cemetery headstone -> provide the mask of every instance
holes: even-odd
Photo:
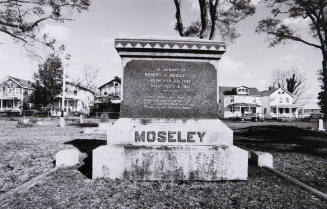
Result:
[[[319,119],[319,123],[318,128],[319,131],[325,131],[324,126],[324,124],[323,119]]]
[[[93,169],[92,178],[105,177],[113,179],[148,180],[203,180],[207,181],[230,180],[247,180],[248,158],[248,152],[233,145],[233,131],[218,119],[218,79],[217,64],[226,49],[226,45],[220,42],[181,38],[176,40],[154,39],[115,39],[115,47],[123,61],[122,98],[120,117],[114,125],[107,131],[107,145],[99,147],[93,151]]]

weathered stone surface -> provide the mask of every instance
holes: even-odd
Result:
[[[124,72],[124,82],[123,89],[124,95],[121,110],[121,117],[138,118],[218,118],[217,89],[217,73],[215,67],[211,64],[207,62],[154,60],[132,60],[125,65]]]
[[[56,162],[56,167],[67,167],[77,165],[79,162],[79,158],[80,152],[74,149],[66,149],[68,150],[63,150],[58,152],[55,156]]]
[[[218,119],[200,119],[196,120],[192,119],[155,119],[146,118],[142,119],[138,118],[120,118],[113,126],[112,128],[108,129],[107,140],[107,144],[132,144],[137,146],[139,145],[143,146],[164,145],[218,145],[233,145],[233,131]]]
[[[206,181],[229,180],[247,180],[247,167],[248,155],[247,151],[241,149],[234,146],[150,146],[117,145],[107,145],[99,147],[93,151],[93,171],[92,178],[105,177],[113,179],[150,180],[161,180],[165,181],[176,180],[202,180]]]
[[[256,165],[260,167],[265,166],[273,168],[273,158],[272,154],[266,152],[254,151],[250,150],[250,160]]]

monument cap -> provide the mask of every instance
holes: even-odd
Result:
[[[226,44],[222,42],[213,41],[194,38],[162,38],[158,39],[150,38],[141,38],[137,39],[123,38],[115,39],[115,47],[121,57],[136,57],[159,58],[178,58],[214,60],[219,60],[221,56],[226,50]]]

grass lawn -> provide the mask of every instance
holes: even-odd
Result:
[[[296,186],[289,183],[265,170],[249,166],[249,181],[195,182],[137,182],[102,179],[92,180],[88,178],[88,164],[85,159],[85,165],[75,169],[60,169],[25,192],[18,193],[0,203],[0,208],[123,208],[239,208],[327,208],[327,202],[317,198]],[[93,148],[104,143],[105,137],[101,135],[80,133],[83,128],[69,124],[66,128],[57,127],[58,121],[47,121],[41,126],[26,128],[16,128],[17,121],[0,120],[0,192],[5,192],[19,185],[37,175],[53,167],[53,162],[55,153],[65,148],[75,146],[86,154]],[[327,171],[326,158],[326,135],[293,126],[297,125],[305,128],[308,124],[276,124],[262,124],[258,126],[253,126],[249,123],[229,124],[234,130],[235,144],[257,150],[268,151],[274,155],[275,165],[278,169],[322,191],[326,192],[326,175]]]

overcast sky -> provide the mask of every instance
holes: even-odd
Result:
[[[175,9],[173,0],[93,0],[88,12],[73,15],[74,21],[61,24],[47,23],[44,29],[59,41],[66,44],[72,57],[67,67],[68,74],[74,77],[79,77],[84,68],[91,67],[100,69],[100,77],[99,86],[110,80],[116,75],[121,76],[121,60],[114,48],[113,40],[118,37],[138,37],[146,35],[154,35],[178,37],[178,33],[174,30],[174,20]],[[256,87],[260,90],[267,89],[272,71],[276,69],[289,69],[296,66],[307,78],[307,97],[316,98],[319,91],[319,85],[317,81],[317,71],[321,64],[321,56],[319,50],[300,44],[292,43],[269,49],[265,36],[254,33],[257,22],[268,14],[265,8],[261,4],[257,4],[257,13],[237,26],[242,36],[229,46],[220,63],[220,84],[227,86],[241,86]],[[0,79],[9,75],[25,79],[31,79],[33,74],[37,69],[37,62],[26,55],[21,46],[16,44],[4,34],[0,34]],[[183,20],[186,24],[199,18],[198,0],[184,0],[182,7]],[[284,19],[285,23],[296,25],[300,31],[306,28],[307,22],[288,19]],[[255,4],[260,0],[254,0]]]

